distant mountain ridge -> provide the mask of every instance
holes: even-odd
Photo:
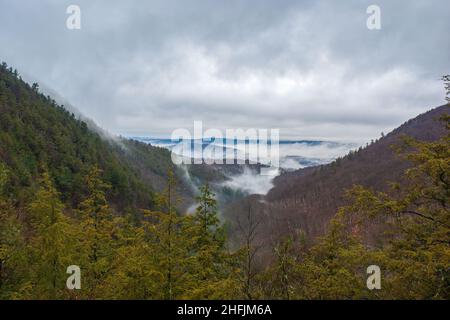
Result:
[[[292,170],[304,167],[329,163],[334,160],[337,156],[346,154],[350,150],[357,147],[357,144],[332,141],[312,140],[278,140],[279,152],[279,167],[283,170]],[[165,148],[174,152],[178,155],[182,155],[187,159],[204,159],[202,151],[213,146],[217,149],[220,148],[225,160],[228,154],[234,154],[234,159],[239,159],[246,162],[250,159],[252,164],[257,164],[255,159],[262,157],[258,153],[258,141],[250,140],[216,139],[212,141],[199,139],[188,139],[183,141],[192,147],[189,151],[182,148],[181,152],[175,147],[182,141],[173,140],[169,138],[156,138],[141,136],[133,136],[129,138],[139,141]],[[221,156],[216,156],[217,161]],[[224,168],[225,172],[228,169]],[[268,143],[271,143],[269,139]]]

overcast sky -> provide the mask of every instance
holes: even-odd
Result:
[[[202,120],[207,128],[279,128],[284,138],[314,138],[362,141],[377,137],[422,112],[444,103],[444,90],[439,78],[450,71],[450,1],[368,1],[208,0],[149,1],[49,0],[0,0],[0,59],[17,69],[26,78],[53,90],[102,127],[115,134],[134,135],[169,136],[174,129],[192,126],[194,120]],[[81,30],[66,29],[66,9],[72,3],[81,7]],[[370,30],[366,27],[367,7],[376,3],[381,9],[381,30]]]

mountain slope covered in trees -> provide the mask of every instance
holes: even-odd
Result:
[[[228,216],[230,220],[234,220],[240,208],[247,208],[252,205],[261,222],[258,228],[259,238],[270,248],[274,243],[287,234],[294,234],[300,230],[306,234],[308,242],[312,242],[327,232],[330,220],[334,217],[339,208],[347,203],[344,192],[354,185],[361,185],[378,191],[388,191],[390,182],[404,182],[404,171],[411,166],[411,162],[398,154],[395,148],[401,146],[404,137],[410,137],[425,141],[434,141],[445,135],[446,131],[445,126],[438,118],[449,112],[449,105],[444,105],[433,109],[410,120],[388,134],[375,141],[336,160],[330,164],[306,168],[282,174],[274,180],[274,186],[265,197],[252,196],[232,205]]]
[[[87,191],[83,178],[93,165],[102,170],[102,178],[112,186],[107,193],[107,197],[111,204],[119,210],[128,210],[135,211],[139,208],[150,208],[154,202],[153,195],[154,191],[162,190],[169,169],[174,169],[167,150],[130,140],[108,136],[102,131],[95,131],[87,124],[58,104],[51,97],[40,94],[37,83],[31,86],[23,81],[15,70],[3,63],[0,67],[0,159],[10,171],[9,183],[6,190],[13,194],[18,202],[22,202],[35,192],[37,179],[43,170],[47,170],[64,202],[76,207]]]
[[[180,185],[169,151],[135,141],[105,136],[104,132],[93,129],[50,98],[39,93],[37,84],[29,85],[22,80],[16,71],[2,63],[0,70],[0,299],[159,299],[225,297],[238,287],[239,271],[236,266],[238,253],[231,253],[226,250],[224,232],[218,218],[215,199],[207,186],[201,188],[196,212],[188,217],[181,214],[182,202],[193,198],[186,186]],[[67,271],[68,266],[78,266],[82,272],[81,289],[72,291],[66,287]]]

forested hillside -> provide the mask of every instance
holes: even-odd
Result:
[[[177,168],[172,164],[169,151],[132,140],[111,137],[96,127],[80,120],[51,98],[40,93],[37,84],[29,85],[22,80],[17,71],[2,64],[0,71],[0,299],[102,299],[106,298],[137,299],[171,299],[185,297],[207,298],[211,294],[221,297],[234,291],[232,281],[238,281],[238,276],[231,278],[231,274],[237,271],[235,254],[225,250],[224,232],[218,218],[215,200],[208,187],[202,188],[198,201],[197,214],[182,217],[182,202],[193,198],[188,189],[176,176]],[[69,291],[66,286],[67,268],[72,265],[79,266],[83,275],[82,290]]]
[[[248,265],[247,274],[251,280],[250,291],[266,298],[305,299],[450,299],[450,293],[450,119],[447,106],[434,110],[407,123],[404,127],[394,131],[391,138],[395,137],[396,153],[391,155],[372,153],[371,148],[377,149],[377,143],[359,151],[359,156],[366,161],[363,171],[343,170],[352,166],[355,155],[351,154],[339,161],[321,168],[312,168],[294,173],[298,177],[285,186],[281,182],[289,183],[288,177],[280,177],[277,185],[267,197],[252,196],[231,205],[227,213],[232,225],[231,235],[235,243],[246,248]],[[379,267],[383,278],[381,288],[368,292],[366,285],[366,268],[372,265]],[[440,138],[422,141],[408,136],[398,139],[397,132],[405,132],[410,125],[426,130],[419,135],[430,137],[435,131],[444,133]],[[393,165],[379,168],[380,163]],[[278,199],[270,198],[278,191]],[[377,176],[370,171],[377,168]],[[383,151],[382,145],[377,151]]]
[[[102,170],[102,178],[112,186],[107,193],[107,197],[111,204],[119,210],[135,210],[139,208],[150,208],[153,203],[153,191],[162,189],[169,169],[173,169],[168,150],[120,138],[104,137],[104,132],[97,133],[84,122],[55,102],[51,97],[42,95],[37,84],[30,85],[21,80],[17,72],[3,63],[0,68],[0,159],[6,166],[10,173],[7,192],[11,193],[18,202],[22,203],[36,191],[38,177],[44,170],[48,172],[64,202],[76,207],[87,192],[83,178],[93,165]]]
[[[404,137],[415,138],[424,141],[435,141],[442,137],[446,134],[445,123],[439,120],[441,116],[449,112],[449,105],[443,105],[407,121],[402,125],[379,139],[370,143],[327,165],[306,168],[284,174],[276,178],[274,182],[275,186],[266,196],[245,199],[233,206],[229,216],[231,220],[236,211],[235,207],[246,207],[248,202],[257,209],[255,214],[262,216],[258,236],[270,249],[271,245],[287,234],[293,234],[299,230],[307,234],[307,240],[310,244],[327,232],[330,220],[334,217],[338,209],[349,203],[345,197],[345,191],[355,185],[361,185],[374,190],[389,191],[391,182],[405,183],[404,172],[412,163],[398,154],[398,147],[402,146]]]

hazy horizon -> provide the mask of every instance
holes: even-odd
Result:
[[[379,137],[382,132],[387,133],[407,120],[444,103],[441,75],[449,73],[448,40],[450,2],[446,1],[412,2],[405,1],[377,1],[381,15],[381,30],[369,30],[366,25],[369,15],[366,11],[373,1],[320,2],[308,1],[261,1],[257,3],[236,0],[225,3],[207,1],[186,2],[166,1],[135,2],[111,1],[76,1],[81,11],[81,30],[71,30],[66,27],[67,9],[71,1],[20,1],[0,0],[0,41],[5,44],[0,47],[0,59],[17,69],[27,81],[38,82],[44,92],[54,93],[67,105],[71,105],[106,130],[116,135],[167,137],[177,128],[191,128],[194,120],[200,120],[209,128],[279,128],[282,139],[312,139],[363,143]]]

